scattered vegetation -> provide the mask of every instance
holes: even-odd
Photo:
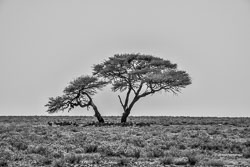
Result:
[[[206,118],[178,117],[130,117],[129,122],[122,124],[119,117],[104,117],[106,123],[91,122],[92,117],[0,117],[0,167],[13,166],[17,167],[28,166],[39,167],[37,166],[54,167],[87,166],[144,166],[148,167],[153,166],[224,166],[248,166],[250,162],[250,118]],[[70,124],[61,126],[54,123],[71,122]],[[53,125],[48,125],[49,121]],[[144,125],[139,123],[144,121]],[[78,125],[74,127],[74,123]]]

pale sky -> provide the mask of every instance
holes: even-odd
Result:
[[[64,88],[70,81],[79,76],[92,73],[92,66],[117,53],[136,53],[149,54],[166,59],[178,64],[179,69],[186,70],[192,78],[192,85],[187,87],[177,96],[165,93],[161,93],[141,99],[132,110],[131,115],[202,116],[235,116],[250,117],[250,36],[250,1],[246,0],[125,0],[84,0],[80,1],[48,0],[25,0],[21,1],[7,0],[0,0],[0,107],[0,115],[48,115],[44,106],[48,101],[48,97],[60,96]],[[109,86],[94,97],[94,101],[98,107],[102,115],[122,115],[122,109],[117,97],[118,93],[112,92]],[[93,115],[93,111],[79,108],[70,112],[61,112],[53,115]]]

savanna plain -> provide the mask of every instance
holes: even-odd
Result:
[[[250,118],[233,118],[201,117],[130,117],[127,123],[123,124],[119,123],[121,117],[104,117],[106,124],[94,123],[93,117],[47,116],[0,116],[0,167],[36,167],[40,166],[51,167],[94,167],[137,166],[144,167],[179,166],[250,166]]]

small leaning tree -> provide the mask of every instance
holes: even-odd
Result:
[[[92,76],[82,76],[70,82],[68,86],[64,89],[63,93],[65,93],[61,96],[58,96],[54,98],[50,96],[48,103],[44,106],[48,107],[47,113],[53,113],[67,109],[68,109],[68,112],[72,109],[79,106],[83,108],[86,107],[89,109],[89,107],[92,107],[95,113],[95,117],[97,118],[100,123],[104,123],[104,119],[103,118],[99,112],[97,107],[94,103],[92,97],[95,93],[96,94],[97,90],[102,88],[108,83],[100,80],[96,77]]]
[[[119,100],[124,111],[121,118],[121,122],[124,123],[126,122],[132,108],[137,101],[142,98],[155,93],[162,91],[171,92],[175,94],[179,93],[181,89],[191,84],[191,80],[189,76],[185,71],[177,70],[177,64],[172,64],[169,60],[165,60],[161,58],[149,55],[137,54],[117,54],[103,62],[94,66],[93,70],[93,74],[97,76],[105,79],[111,83],[113,91],[126,91],[126,95],[124,101],[119,94],[118,96]]]

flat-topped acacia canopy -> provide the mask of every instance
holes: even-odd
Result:
[[[68,86],[64,89],[63,93],[65,93],[61,96],[58,96],[54,98],[53,97],[49,98],[49,102],[45,105],[48,109],[47,112],[50,113],[54,113],[59,111],[62,110],[68,109],[68,111],[69,111],[75,107],[80,107],[84,108],[85,107],[89,108],[90,106],[92,107],[99,122],[104,122],[104,120],[102,117],[93,101],[92,96],[97,93],[97,90],[102,88],[108,83],[98,79],[97,77],[91,76],[85,75],[87,76],[82,76],[70,82]]]
[[[110,58],[102,63],[94,65],[93,72],[94,75],[104,78],[112,84],[112,90],[116,91],[120,90],[121,92],[126,91],[126,96],[124,102],[119,95],[118,97],[123,108],[124,112],[122,116],[121,122],[126,122],[128,116],[132,108],[137,101],[141,98],[146,96],[163,90],[169,92],[176,94],[183,88],[191,84],[191,80],[189,76],[186,72],[177,69],[177,64],[174,64],[167,60],[149,55],[139,54],[117,54]]]

